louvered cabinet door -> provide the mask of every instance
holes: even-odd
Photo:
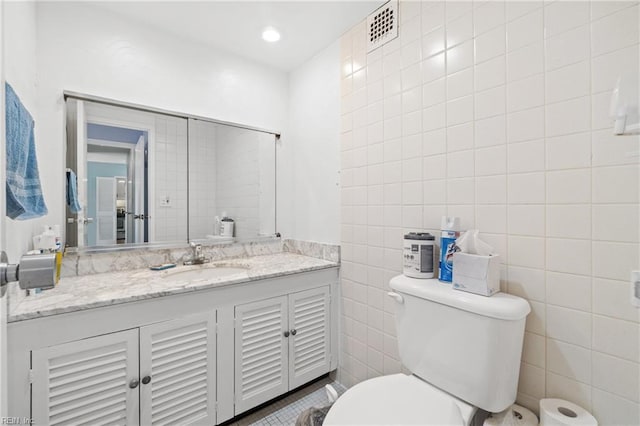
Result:
[[[241,413],[288,391],[287,364],[287,356],[288,338],[283,335],[287,328],[287,297],[283,296],[249,304],[235,306],[235,415]]]
[[[295,293],[289,295],[289,327],[293,330],[290,337],[289,358],[289,388],[293,389],[330,371],[330,291],[329,286]]]
[[[43,425],[135,425],[139,424],[138,389],[129,387],[129,381],[138,379],[138,330],[134,329],[36,350],[32,351],[32,412],[34,424]]]
[[[204,313],[140,328],[140,417],[142,425],[212,425],[216,423],[215,411],[216,321],[215,312]]]

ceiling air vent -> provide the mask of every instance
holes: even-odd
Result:
[[[367,39],[368,53],[398,36],[398,4],[397,0],[391,0],[371,14],[367,18],[367,25],[368,37]]]

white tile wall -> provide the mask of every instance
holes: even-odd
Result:
[[[151,226],[155,226],[155,236],[154,241],[187,241],[187,181],[188,177],[187,170],[187,120],[168,116],[156,115],[155,120],[155,172],[155,199],[150,199],[150,202],[155,204],[155,213],[151,220]],[[168,196],[171,201],[171,206],[161,206],[160,201],[163,196]]]
[[[196,120],[190,120],[189,125],[189,204],[189,228],[190,238],[201,239],[214,234],[215,216],[222,217],[223,212],[235,220],[234,236],[238,238],[251,238],[261,235],[272,235],[275,231],[275,154],[274,135]]]
[[[461,215],[464,227],[478,226],[487,241],[498,249],[503,259],[504,290],[528,299],[533,311],[527,320],[518,401],[536,411],[540,397],[568,398],[592,411],[602,424],[640,424],[639,363],[640,313],[628,303],[628,271],[640,267],[639,231],[640,160],[636,154],[640,145],[638,136],[613,137],[608,116],[609,93],[619,75],[636,103],[638,102],[639,2],[448,1],[444,2],[400,2],[400,37],[368,55],[364,51],[365,26],[361,22],[342,38],[342,174],[343,320],[340,380],[347,385],[402,369],[396,346],[392,303],[383,295],[390,278],[401,272],[400,249],[403,231],[418,230],[437,232],[441,215]],[[347,71],[353,67],[363,70],[358,76]],[[366,122],[359,117],[369,112]]]
[[[273,235],[275,231],[275,135],[221,125],[216,127],[216,162],[214,167],[216,176],[216,210],[213,210],[211,216],[224,212],[235,221],[234,234],[237,238],[252,238],[259,235]],[[366,170],[361,170],[359,174],[366,175]]]
[[[224,211],[235,221],[235,236],[243,238],[257,235],[259,226],[259,162],[258,147],[259,139],[254,136],[252,132],[220,125],[217,130],[217,139],[216,143],[217,157],[216,169],[217,179],[217,215]]]
[[[189,120],[189,127],[189,239],[200,239],[214,234],[214,217],[221,214],[216,207],[216,172],[217,168],[216,157],[216,124],[197,120]]]

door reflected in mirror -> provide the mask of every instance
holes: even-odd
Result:
[[[154,242],[183,242],[187,240],[187,169],[187,119],[122,107],[72,99],[67,99],[67,167],[75,169],[78,178],[77,197],[82,209],[76,216],[67,209],[67,240],[69,246],[88,247],[107,247]],[[168,206],[163,204],[167,198],[171,201]]]
[[[95,219],[88,223],[84,237],[86,246],[102,246],[119,244],[148,242],[148,229],[141,217],[147,210],[147,198],[145,189],[147,185],[148,161],[147,156],[148,132],[139,130],[104,125],[88,122],[87,130],[87,216]]]
[[[276,231],[276,154],[276,138],[275,134],[201,119],[188,118],[122,106],[69,98],[67,102],[67,167],[77,173],[77,198],[82,210],[75,214],[67,207],[66,241],[69,247],[118,247],[150,243],[183,243],[189,239],[211,242],[230,242],[274,235]]]

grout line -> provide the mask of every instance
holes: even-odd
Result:
[[[593,295],[595,271],[595,262],[593,261],[594,231],[594,222],[593,218],[594,214],[594,184],[593,161],[593,134],[594,130],[593,115],[593,36],[592,3],[589,1],[589,42],[588,69],[589,77],[588,81],[589,89],[589,110],[592,111],[589,115],[589,174],[590,204],[591,237],[592,241],[589,245],[589,255],[591,258],[591,275],[590,296],[591,300],[590,313],[590,323],[591,327],[590,340],[590,351],[589,355],[590,367],[590,382],[594,382],[593,344],[595,333],[595,326],[596,316],[594,312],[594,306]],[[589,388],[589,399],[591,406],[593,403],[593,388]]]
[[[502,57],[504,68],[504,78],[505,104],[503,134],[504,138],[504,142],[497,146],[504,146],[505,156],[504,163],[505,169],[505,198],[504,202],[505,208],[505,250],[506,252],[504,256],[506,260],[504,267],[506,292],[509,293],[510,282],[509,279],[509,265],[508,261],[509,245],[509,220],[510,216],[509,212],[508,187],[509,155],[508,133],[507,128],[508,124],[507,117],[508,95],[508,72],[507,49],[507,21],[506,17],[507,13],[507,4],[505,0],[503,4],[504,23],[503,25],[505,38],[504,43],[505,51]]]
[[[449,76],[448,69],[448,59],[450,50],[447,47],[447,37],[448,23],[446,15],[448,6],[446,2],[444,2],[443,16],[444,22],[443,26],[444,42],[444,83],[445,96],[444,109],[444,126],[442,130],[444,133],[445,147],[444,182],[445,180],[444,208],[445,214],[449,217],[449,153],[450,155],[449,146],[449,139],[447,129],[448,129],[447,124],[448,119],[447,108],[449,101],[449,95],[448,80]],[[474,48],[474,58],[475,56],[475,46]],[[436,241],[438,240],[438,236],[436,236]]]
[[[543,265],[545,272],[542,277],[544,290],[544,331],[545,337],[543,345],[545,356],[545,374],[544,378],[545,398],[550,390],[548,389],[547,376],[549,361],[547,339],[549,334],[547,316],[548,297],[549,291],[548,292],[547,267],[547,262],[548,250],[547,250],[548,210],[547,202],[548,198],[547,184],[548,178],[546,167],[547,161],[547,156],[546,145],[548,134],[547,130],[548,126],[547,119],[547,86],[548,82],[547,75],[547,50],[545,9],[543,7],[542,12],[542,26],[543,30],[542,53],[542,68],[543,72],[542,76],[544,89],[542,94],[544,111],[543,118],[544,169],[542,173],[544,177],[544,188],[543,186],[545,204],[544,205],[543,230],[544,228]]]

